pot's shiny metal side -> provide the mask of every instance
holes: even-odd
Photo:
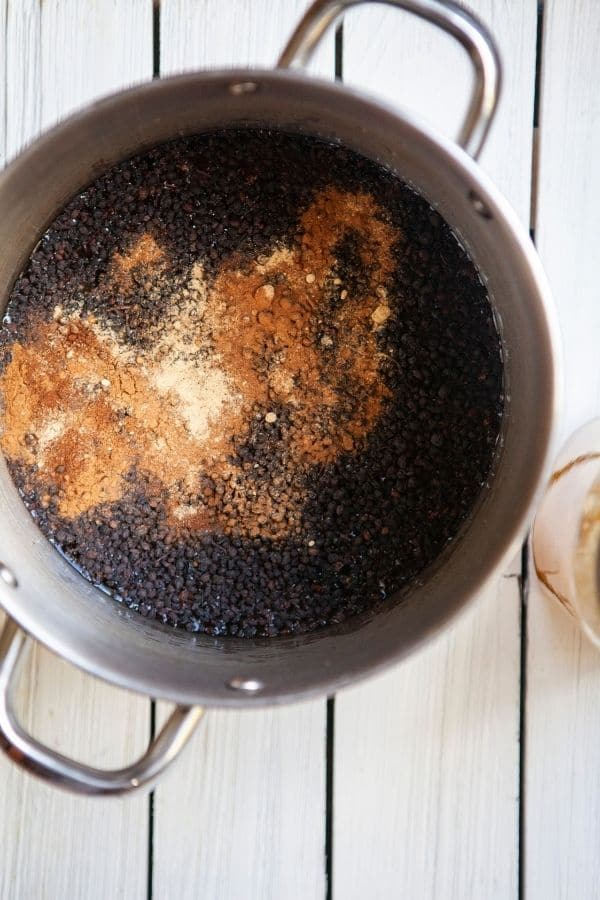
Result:
[[[177,632],[140,619],[84,580],[44,539],[23,505],[2,462],[0,468],[0,558],[8,575],[0,577],[0,601],[10,616],[36,638],[81,668],[121,686],[188,705],[255,706],[287,702],[331,691],[402,658],[445,626],[518,549],[548,471],[552,432],[557,413],[560,358],[555,319],[546,282],[533,247],[512,210],[466,154],[416,122],[347,89],[291,73],[240,71],[184,76],[143,86],[100,103],[43,137],[8,169],[0,181],[0,300],[5,306],[13,281],[46,226],[69,197],[113,163],[173,136],[232,126],[261,125],[306,133],[337,141],[385,165],[413,184],[450,224],[482,272],[492,298],[502,336],[506,370],[507,400],[503,444],[489,490],[442,566],[397,606],[392,602],[376,614],[313,634],[268,640],[222,639]]]
[[[19,724],[13,705],[14,679],[23,649],[27,642],[25,633],[10,619],[0,635],[0,749],[27,771],[71,791],[88,795],[119,795],[140,789],[150,789],[164,771],[182,750],[204,714],[202,707],[177,706],[148,747],[136,761],[120,769],[110,771],[98,769],[78,762],[51,749],[33,737]]]

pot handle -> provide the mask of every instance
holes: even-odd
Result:
[[[501,62],[494,40],[486,27],[472,15],[452,2],[437,0],[315,0],[300,21],[277,62],[278,68],[302,67],[307,64],[325,33],[338,17],[348,9],[367,3],[378,2],[408,11],[434,24],[460,42],[469,55],[475,72],[474,84],[468,110],[457,140],[458,144],[475,159],[480,155],[497,108],[501,84]]]
[[[129,794],[139,789],[148,789],[185,746],[205,711],[199,707],[177,706],[159,733],[152,741],[143,755],[130,765],[118,770],[103,770],[84,765],[50,749],[26,732],[16,718],[12,700],[15,674],[28,638],[12,619],[8,619],[0,638],[0,747],[10,758],[24,769],[54,785],[85,795],[114,795]]]

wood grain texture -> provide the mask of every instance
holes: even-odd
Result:
[[[557,303],[564,344],[566,393],[562,425],[563,437],[600,412],[600,367],[597,360],[600,335],[600,283],[597,276],[598,238],[600,231],[600,81],[600,8],[595,0],[582,0],[574,6],[563,0],[549,0],[545,3],[536,234],[536,240]],[[600,657],[556,602],[546,597],[534,581],[530,590],[526,755],[526,895],[533,900],[553,900],[570,897],[587,900],[597,897],[600,880],[600,859],[597,850],[600,839],[600,717],[597,710],[600,693]]]
[[[344,82],[365,90],[393,105],[417,115],[449,137],[455,137],[465,112],[472,81],[471,66],[465,52],[453,39],[406,12],[375,5],[346,15],[344,22],[343,67]],[[487,26],[498,43],[502,58],[504,74],[500,106],[481,158],[482,166],[515,207],[524,223],[529,224],[533,108],[534,103],[536,37],[536,0],[478,0],[467,5]]]
[[[518,836],[520,665],[520,604],[517,559],[499,586],[491,584],[468,617],[421,655],[373,682],[336,698],[333,893],[340,900],[405,896],[413,898],[516,898],[518,889]],[[469,83],[469,69],[461,49],[453,46],[449,39],[405,14],[374,8],[348,15],[344,22],[343,79],[412,109],[449,134],[456,134]],[[517,209],[526,225],[529,219],[536,32],[536,3],[481,1],[469,4],[492,29],[505,60],[505,85],[499,114],[483,156],[483,165]]]
[[[209,712],[190,748],[154,794],[154,892],[159,899],[176,895],[182,899],[204,897],[214,900],[268,900],[311,900],[325,895],[325,748],[326,720],[324,700],[296,707],[259,712]],[[248,63],[270,65],[285,41],[305,3],[291,2],[275,4],[270,0],[222,4],[216,0],[163,0],[161,7],[161,73],[191,68]],[[333,52],[329,72],[333,75]]]
[[[536,243],[550,281],[559,312],[565,355],[565,397],[562,433],[565,437],[586,420],[598,414],[600,407],[600,367],[598,363],[598,339],[600,335],[600,281],[597,276],[598,238],[600,227],[600,94],[598,87],[600,75],[600,10],[595,0],[580,0],[576,10],[565,0],[552,0],[546,4],[540,118]]]
[[[6,159],[10,160],[30,141],[39,133],[41,126],[41,105],[42,101],[40,79],[41,53],[41,11],[39,0],[23,0],[19,3],[7,0],[6,29],[0,36],[5,45],[6,67],[4,75],[6,96],[5,117],[0,123],[4,136]]]
[[[180,900],[195,900],[200,897],[212,900],[280,900],[308,900],[325,897],[324,827],[325,823],[324,706],[320,701],[292,707],[255,712],[208,711],[204,722],[183,755],[155,792],[154,819],[154,896],[161,899],[175,896]],[[160,703],[160,722],[164,720],[166,705]]]
[[[273,66],[297,22],[309,4],[307,0],[205,0],[161,0],[161,75],[167,75],[187,71],[207,68],[256,66],[269,68]],[[334,71],[334,36],[330,33],[316,52],[309,69],[312,73],[330,77]]]
[[[6,116],[0,118],[1,140],[9,159],[44,127],[86,101],[151,73],[152,47],[151,12],[145,0],[119,4],[104,0],[55,0],[8,0],[5,29],[0,30],[0,40],[5,41],[6,75],[1,91],[6,97]],[[48,787],[26,775],[2,758],[0,765],[0,845],[3,854],[0,869],[0,897],[4,900],[65,897],[100,897],[145,898],[147,887],[148,798],[125,801],[100,801],[77,798]],[[149,702],[105,685],[79,672],[36,646],[20,678],[20,706],[23,723],[37,736],[62,752],[102,767],[120,766],[143,750],[149,735]],[[147,60],[145,71],[139,60]],[[102,66],[102,52],[108,56]]]
[[[41,71],[42,85],[57,85],[61,90],[43,90],[41,125],[46,128],[83,105],[123,88],[151,78],[153,62],[152,19],[152,0],[83,0],[43,0],[41,7]]]
[[[7,66],[7,53],[6,38],[1,37],[7,33],[7,4],[8,0],[0,0],[0,74],[1,81],[0,86],[0,123],[4,123],[6,118],[7,87],[5,74]],[[4,167],[6,160],[6,129],[2,126],[0,129],[0,170]]]
[[[492,585],[480,598],[477,606],[445,636],[391,673],[336,696],[334,784],[333,897],[351,900],[409,897],[415,900],[497,898],[503,900],[517,896],[518,822],[518,683],[519,579],[513,574]]]
[[[103,801],[72,796],[27,776],[2,756],[0,760],[0,789],[1,793],[0,842],[2,861],[0,868],[0,898],[4,900],[49,898],[145,898],[147,887],[148,803],[147,797]],[[149,703],[82,674],[42,649],[36,648],[20,682],[19,710],[22,722],[33,734],[61,752],[103,768],[119,767],[142,752],[149,738]]]

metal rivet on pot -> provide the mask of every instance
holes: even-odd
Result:
[[[488,219],[492,219],[492,214],[481,198],[475,192],[471,190],[468,196],[476,212],[482,217]]]
[[[249,693],[255,693],[261,690],[264,686],[263,682],[257,679],[250,678],[234,677],[227,682],[228,687],[233,690],[243,691]]]
[[[0,577],[4,583],[11,587],[17,587],[18,583],[16,578],[12,571],[8,567],[2,563],[0,563]]]
[[[234,82],[229,85],[229,89],[230,93],[235,95],[239,95],[256,92],[258,88],[258,84],[255,82],[251,82]]]

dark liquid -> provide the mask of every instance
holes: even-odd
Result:
[[[12,292],[2,336],[2,372],[7,371],[15,343],[28,344],[40,324],[52,323],[59,303],[65,315],[94,316],[128,347],[149,353],[161,322],[170,319],[174,286],[181,290],[200,261],[210,290],[225,267],[236,266],[247,278],[277,247],[289,247],[301,260],[299,222],[321,191],[368,195],[377,207],[377,215],[395,235],[393,265],[381,289],[386,301],[373,300],[373,340],[378,362],[381,409],[360,436],[358,427],[374,388],[356,388],[354,361],[336,352],[344,337],[331,328],[353,301],[366,303],[374,291],[374,265],[367,257],[368,237],[349,227],[336,244],[315,312],[319,322],[305,322],[306,351],[332,386],[335,401],[300,413],[292,377],[287,399],[280,394],[252,407],[245,430],[236,434],[226,452],[227,478],[212,471],[204,461],[180,489],[147,473],[133,455],[120,499],[96,504],[77,515],[64,514],[65,472],[73,462],[67,457],[51,471],[41,465],[40,435],[28,433],[28,458],[8,458],[11,474],[40,529],[85,575],[144,616],[191,631],[254,637],[312,630],[368,610],[412,584],[454,538],[476,502],[492,466],[499,433],[503,399],[500,344],[486,292],[473,265],[441,218],[400,180],[360,156],[313,139],[263,131],[229,131],[176,141],[115,167],[69,203],[47,231]],[[115,258],[123,259],[144,233],[161,252],[160,278],[133,263],[123,284],[110,277]],[[274,341],[252,365],[267,378],[280,358],[281,344]],[[181,503],[202,511],[200,517],[173,519],[173,491],[181,490]],[[290,447],[302,439],[309,450],[295,469]],[[275,288],[284,290],[286,275],[274,271]],[[327,429],[341,446],[328,454]],[[109,425],[98,440],[111,440]]]

